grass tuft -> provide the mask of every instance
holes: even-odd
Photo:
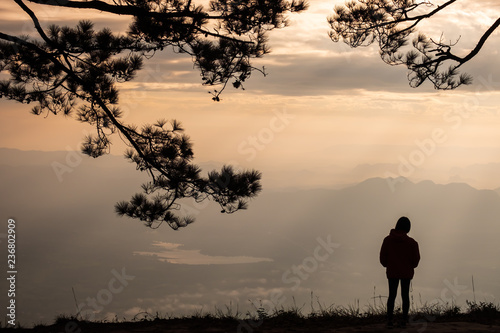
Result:
[[[228,331],[235,330],[239,327],[247,327],[253,331],[258,332],[275,327],[313,331],[325,328],[334,328],[381,324],[386,322],[386,307],[383,301],[374,302],[363,307],[360,306],[359,299],[348,305],[325,305],[311,295],[310,311],[304,315],[306,304],[298,305],[293,298],[293,304],[288,306],[278,305],[271,306],[267,303],[262,301],[252,303],[254,310],[244,314],[232,303],[221,308],[215,307],[213,313],[205,312],[202,307],[191,315],[180,317],[158,313],[140,312],[130,321],[116,317],[110,320],[91,321],[70,315],[58,315],[53,325],[46,325],[38,324],[32,329],[37,332],[58,332],[69,326],[83,331],[106,332],[112,327],[118,329],[126,329],[132,327],[139,329],[145,329],[153,325],[157,327],[186,327],[193,332],[202,332],[208,327],[215,327]],[[500,306],[492,303],[467,301],[466,307],[462,308],[453,303],[423,303],[417,309],[413,303],[410,313],[410,324],[437,322],[473,322],[488,325],[500,325]],[[401,317],[401,308],[395,308],[395,317]]]

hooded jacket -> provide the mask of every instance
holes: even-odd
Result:
[[[420,256],[418,244],[413,238],[409,237],[405,231],[401,230],[392,229],[389,235],[384,239],[380,253],[380,262],[386,269],[387,278],[397,278],[412,279],[414,275],[414,268],[417,267],[420,260]]]

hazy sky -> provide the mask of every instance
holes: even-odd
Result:
[[[438,183],[465,182],[479,189],[496,189],[500,187],[500,68],[499,51],[500,33],[496,31],[473,60],[462,68],[474,78],[473,84],[453,91],[435,91],[428,83],[417,89],[408,86],[405,67],[389,67],[381,61],[376,47],[353,49],[329,39],[327,17],[339,0],[311,0],[307,12],[290,16],[290,27],[269,33],[272,53],[254,62],[255,67],[266,66],[267,77],[255,73],[245,85],[244,91],[227,88],[220,103],[213,102],[195,69],[189,57],[164,52],[147,61],[137,79],[120,86],[120,103],[126,122],[143,124],[163,118],[180,120],[194,143],[196,162],[206,164],[230,163],[245,168],[256,168],[264,172],[265,192],[286,188],[300,189],[339,188],[372,177],[404,176],[415,181],[428,179]],[[95,188],[80,188],[87,178],[106,169],[105,163],[80,158],[86,166],[64,175],[64,182],[59,181],[52,162],[68,163],[68,152],[58,156],[44,155],[43,162],[24,161],[18,170],[6,168],[4,173],[30,187],[22,170],[34,177],[34,183],[46,189],[47,195],[39,188],[35,192],[44,198],[45,207],[35,200],[24,206],[21,191],[8,202],[19,210],[2,213],[2,218],[25,217],[30,227],[43,222],[51,233],[49,239],[65,239],[60,243],[54,242],[44,253],[44,262],[33,258],[28,261],[45,272],[44,282],[55,273],[43,264],[76,267],[78,273],[59,272],[67,283],[63,290],[51,285],[62,300],[68,295],[72,282],[87,295],[95,294],[123,267],[136,268],[137,283],[119,307],[105,309],[110,313],[136,314],[142,306],[163,311],[190,310],[209,303],[206,297],[219,301],[269,298],[269,289],[290,290],[291,283],[283,287],[280,279],[288,267],[299,263],[321,243],[316,237],[328,235],[329,230],[313,232],[300,244],[307,252],[291,251],[283,244],[296,241],[311,213],[317,222],[328,218],[314,215],[316,201],[304,201],[303,219],[297,217],[279,242],[267,234],[280,234],[280,227],[273,225],[273,219],[285,224],[287,219],[261,202],[262,210],[240,219],[235,215],[221,219],[210,215],[204,220],[213,222],[213,230],[205,224],[174,236],[167,227],[154,233],[129,220],[127,226],[134,225],[133,229],[121,230],[123,221],[112,214],[112,203],[128,198],[137,188],[137,177],[131,186],[120,184],[128,178],[127,164],[113,160],[113,168],[124,168],[115,180],[103,176],[114,188],[107,191],[106,204],[94,202]],[[0,99],[0,148],[46,151],[78,151],[83,136],[92,128],[61,116],[36,117],[28,113],[31,107]],[[424,31],[438,39],[442,32],[445,40],[459,40],[457,46],[465,55],[500,12],[500,2],[462,0],[423,26]],[[91,11],[80,12],[30,5],[44,25],[51,23],[75,24],[79,19],[93,19],[98,27],[109,26],[122,30],[127,22]],[[0,2],[0,31],[16,34],[33,33],[33,28],[26,15],[9,0]],[[154,274],[162,262],[161,273],[186,282],[167,287],[171,295],[160,302],[151,291],[141,299],[141,288],[148,285],[145,272]],[[251,222],[255,218],[263,225],[262,248],[238,248],[234,233],[242,233],[241,221]],[[366,274],[366,269],[359,271],[345,258],[335,257],[326,269],[338,279]],[[435,273],[438,278],[432,287],[421,282],[420,290],[430,298],[447,278],[451,280],[458,275],[449,271]],[[409,203],[404,209],[382,214],[375,220],[389,219],[376,236],[382,238],[398,216],[413,211]],[[78,266],[61,254],[72,244],[78,244],[71,255],[79,258],[87,253],[104,258],[87,258]],[[356,257],[340,236],[332,234],[332,242],[340,246],[336,254]],[[106,243],[117,228],[120,241],[137,236],[137,244],[122,245],[118,240]],[[124,149],[116,136],[111,154],[121,155]],[[60,198],[71,207],[60,210],[51,198]],[[336,301],[350,299],[350,294],[346,292],[336,300],[331,294],[326,299]],[[202,261],[224,269],[205,271]],[[169,282],[155,276],[154,285],[159,288]],[[68,197],[72,180],[75,187],[75,203]],[[319,290],[329,282],[321,276],[315,285]],[[378,251],[378,240],[366,245],[370,251]],[[339,219],[346,223],[359,217],[347,217],[338,212]],[[158,253],[158,260],[139,261],[153,253]],[[36,239],[36,233],[26,227],[27,239]],[[498,266],[488,262],[480,270],[493,267],[498,277]],[[260,277],[253,263],[270,274]],[[385,289],[383,274],[374,280]],[[205,284],[192,276],[207,274]],[[103,204],[91,214],[85,207]],[[38,313],[36,317],[51,321],[50,315]],[[211,230],[216,234],[212,241],[204,238]],[[231,218],[239,222],[225,230]],[[237,275],[235,282],[221,277]],[[88,275],[89,269],[96,274],[91,279]],[[36,175],[36,165],[44,169]],[[74,221],[75,226],[67,226],[66,221]],[[456,248],[462,239],[454,238]],[[5,159],[2,164],[16,166]],[[439,267],[439,262],[433,262],[430,267]],[[474,205],[473,212],[482,211]],[[494,221],[493,215],[484,220]]]
[[[500,81],[497,49],[499,33],[495,32],[477,57],[463,68],[474,77],[474,84],[454,91],[438,92],[426,84],[418,89],[409,88],[405,68],[388,66],[380,60],[376,46],[352,50],[342,43],[334,44],[327,35],[329,27],[326,20],[334,5],[343,1],[312,1],[307,12],[292,16],[290,28],[271,32],[269,43],[272,53],[254,62],[255,67],[265,66],[269,74],[266,78],[256,72],[245,85],[246,91],[227,88],[220,103],[212,102],[207,87],[202,87],[199,75],[194,69],[190,58],[165,52],[149,60],[137,79],[121,86],[120,104],[125,113],[125,121],[140,124],[152,122],[160,118],[176,119],[182,122],[195,143],[195,156],[199,162],[212,160],[236,163],[245,167],[269,168],[286,166],[299,170],[306,169],[319,175],[333,167],[352,168],[360,164],[394,164],[385,171],[398,175],[397,166],[420,147],[416,144],[431,139],[436,128],[443,132],[441,142],[428,154],[412,176],[446,182],[456,176],[449,170],[454,167],[500,162],[500,138],[498,112]],[[81,139],[91,128],[64,117],[37,117],[30,115],[28,106],[2,100],[0,146],[28,150],[53,150],[78,149]],[[498,15],[500,7],[496,1],[460,1],[445,13],[426,23],[422,30],[435,37],[442,33],[446,40],[460,39],[458,46],[466,53]],[[123,21],[111,20],[93,11],[78,13],[51,7],[38,11],[40,21],[46,24],[55,22],[73,24],[76,19],[95,19],[98,27],[108,25],[122,30],[126,25]],[[8,31],[30,33],[33,29],[23,13],[9,2],[1,2],[2,28]],[[481,187],[500,187],[500,179],[491,173],[489,183],[478,180],[475,185]],[[121,155],[123,150],[117,136],[112,154]]]

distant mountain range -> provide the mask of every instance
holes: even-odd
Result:
[[[331,164],[317,165],[306,167],[296,166],[292,164],[281,166],[264,165],[257,168],[264,173],[263,182],[268,188],[294,190],[321,188],[339,189],[354,185],[366,179],[395,177],[399,176],[397,163],[375,163],[369,164],[364,163],[349,167]],[[96,167],[131,170],[136,167],[120,156],[114,155],[106,155],[96,159],[83,155],[79,152],[69,151],[44,152],[38,151],[22,151],[14,149],[0,148],[0,164],[16,166],[17,165],[51,165],[55,170],[59,167],[66,171],[64,166],[72,164],[87,164],[91,167]],[[430,165],[426,165],[416,168],[408,179],[416,183],[427,179],[431,179],[440,184],[453,183],[466,183],[478,189],[493,189],[500,190],[500,163],[476,163],[465,166],[453,167]],[[195,161],[205,172],[222,167],[222,163],[215,161]]]

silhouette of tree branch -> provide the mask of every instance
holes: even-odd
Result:
[[[131,81],[142,67],[144,59],[170,45],[174,51],[189,54],[202,75],[203,85],[223,85],[222,90],[213,92],[213,99],[218,101],[220,94],[230,79],[234,79],[233,86],[240,89],[253,70],[264,72],[251,66],[250,59],[261,56],[268,52],[266,44],[266,31],[287,26],[284,13],[305,10],[306,4],[302,1],[262,1],[242,0],[238,1],[216,0],[210,3],[210,15],[190,0],[142,0],[106,1],[27,0],[42,5],[99,10],[114,14],[131,16],[133,20],[125,37],[115,34],[106,28],[96,32],[91,21],[80,21],[75,28],[53,25],[44,30],[34,12],[21,0],[13,0],[30,17],[41,40],[26,36],[16,36],[0,32],[0,70],[10,74],[10,80],[0,80],[0,96],[26,104],[35,103],[32,114],[76,114],[77,120],[94,126],[96,133],[83,139],[82,152],[95,158],[109,152],[111,145],[110,136],[116,132],[129,147],[124,156],[136,165],[137,169],[148,173],[152,180],[142,185],[142,192],[132,196],[131,200],[117,203],[115,207],[117,214],[139,219],[153,229],[165,222],[174,230],[188,225],[195,220],[182,214],[180,200],[190,198],[199,201],[209,199],[218,203],[225,214],[247,208],[247,202],[261,191],[261,174],[254,170],[238,172],[226,165],[219,171],[210,171],[207,176],[201,176],[201,169],[192,162],[194,155],[191,142],[179,122],[162,120],[138,129],[134,124],[125,124],[121,119],[117,83]],[[218,22],[215,29],[206,27],[209,19]]]
[[[432,17],[457,1],[451,0],[426,13],[418,15],[412,15],[418,8],[435,6],[429,1],[405,0],[357,0],[348,2],[343,6],[336,6],[333,15],[327,19],[332,29],[329,34],[332,41],[337,42],[341,40],[353,48],[371,45],[374,41],[378,43],[382,60],[391,65],[405,65],[408,69],[408,77],[410,86],[417,87],[427,80],[431,82],[436,89],[454,89],[463,84],[468,84],[472,83],[472,77],[465,73],[459,73],[458,69],[464,64],[476,56],[486,41],[500,24],[500,18],[495,21],[482,36],[474,48],[466,55],[461,57],[452,52],[452,48],[456,43],[445,43],[442,36],[438,41],[434,40],[419,32],[412,42],[413,49],[404,52],[400,50],[406,46],[411,35],[417,32],[417,26],[421,21]],[[442,66],[446,64],[450,65],[446,68]]]

